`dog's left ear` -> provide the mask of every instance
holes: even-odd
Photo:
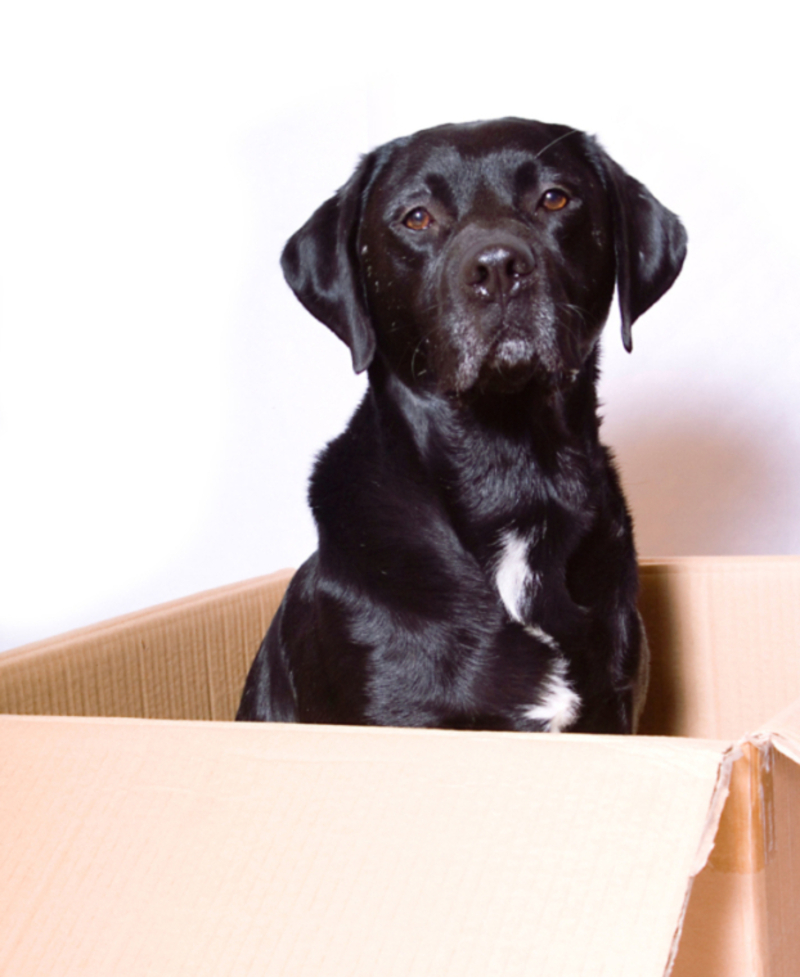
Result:
[[[349,181],[331,198],[319,207],[307,222],[288,241],[280,258],[286,281],[307,310],[336,334],[350,348],[355,372],[360,373],[368,367],[375,353],[376,339],[368,314],[356,253],[356,239],[363,201],[375,164],[375,153],[364,158]]]
[[[600,169],[611,195],[614,227],[618,293],[622,323],[622,338],[626,351],[632,351],[632,324],[671,288],[681,269],[687,250],[687,234],[679,218],[665,207],[639,182],[630,176],[595,143],[593,149],[599,154]]]

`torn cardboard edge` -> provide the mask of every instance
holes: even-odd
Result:
[[[676,926],[664,975],[668,977],[672,974],[677,956],[692,891],[696,877],[706,866],[716,843],[722,814],[729,797],[734,764],[741,754],[737,747],[731,747],[725,751],[719,766],[717,779],[712,796],[707,818],[703,829],[694,863],[688,878],[684,899]]]
[[[794,977],[800,950],[800,766],[778,730],[782,719],[778,717],[763,730],[750,734],[729,749],[720,768],[721,781],[708,822],[708,837],[714,836],[704,864],[690,878],[667,972],[674,977],[716,974],[726,977]],[[788,716],[797,716],[799,703],[785,711]]]

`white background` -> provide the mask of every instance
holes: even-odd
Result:
[[[585,128],[684,220],[691,238],[686,268],[672,291],[634,327],[634,355],[622,352],[617,321],[610,321],[604,342],[604,435],[618,455],[643,555],[800,552],[800,233],[798,67],[792,7],[783,0],[644,4],[639,0],[493,4],[485,2],[321,3],[147,0],[135,3],[16,1],[4,6],[0,38],[0,649],[116,614],[301,562],[315,546],[304,487],[314,455],[344,424],[363,390],[343,345],[301,309],[281,280],[277,261],[284,240],[347,178],[359,154],[388,139],[436,123],[515,114]]]

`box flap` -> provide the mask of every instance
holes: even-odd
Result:
[[[641,562],[641,608],[653,654],[650,690],[639,730],[651,734],[738,740],[800,697],[800,557],[683,557]]]
[[[786,742],[781,735],[758,732],[746,738],[736,752],[728,797],[719,825],[712,855],[693,883],[673,977],[796,977],[800,948],[800,765],[783,748]]]
[[[775,745],[784,755],[800,765],[800,699],[798,699],[762,727],[761,734],[770,736]],[[800,671],[800,660],[796,666]]]
[[[800,954],[800,767],[796,726],[792,736],[792,756],[784,751],[787,740],[781,736],[781,742],[773,757],[773,820],[772,829],[774,844],[765,871],[765,927],[768,938],[770,967],[765,971],[771,977],[796,977]]]
[[[212,590],[114,619],[0,654],[0,713],[105,716],[182,719],[233,719],[248,669],[293,572],[288,570]]]
[[[632,738],[132,720],[4,717],[0,727],[0,972],[22,977],[29,974],[193,975],[345,975],[349,977],[530,975],[664,977],[685,904],[688,880],[708,855],[730,765],[724,744]]]

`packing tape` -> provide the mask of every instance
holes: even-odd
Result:
[[[709,860],[710,866],[716,871],[753,874],[763,870],[773,856],[775,849],[773,765],[772,745],[767,739],[743,742],[741,756],[734,761],[729,794],[722,813],[716,838]]]

